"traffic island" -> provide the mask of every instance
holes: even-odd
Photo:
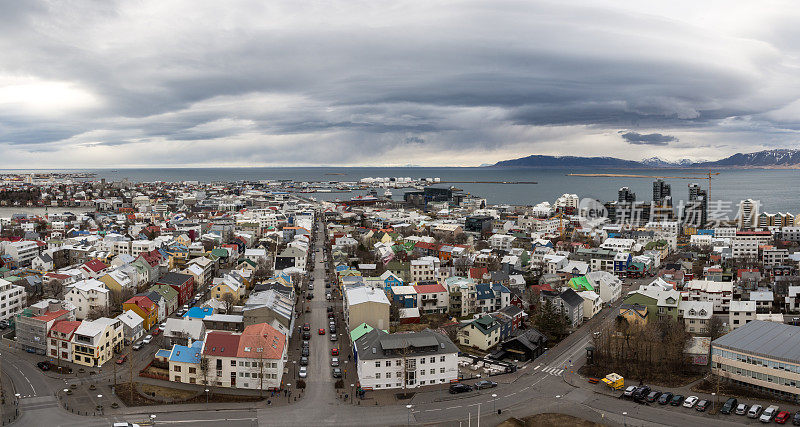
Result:
[[[116,395],[125,406],[146,406],[172,404],[240,403],[265,401],[268,397],[229,394],[214,392],[207,393],[203,391],[179,389],[144,383],[134,383],[133,393],[129,382],[116,385]]]

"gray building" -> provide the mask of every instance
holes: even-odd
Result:
[[[22,349],[43,355],[47,355],[47,334],[54,323],[63,320],[75,321],[75,307],[70,303],[52,299],[53,300],[44,300],[32,305],[16,316],[15,323],[15,330],[17,345]]]

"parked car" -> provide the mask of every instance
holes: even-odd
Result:
[[[628,397],[632,397],[634,392],[636,391],[637,387],[633,386],[629,386],[624,390],[623,395],[623,396]]]
[[[334,342],[338,340],[337,335],[338,334],[332,333],[330,335],[330,341]]]
[[[147,335],[141,342],[144,344],[148,344],[152,341],[153,337],[152,335]]]
[[[302,326],[304,332],[305,331],[310,331],[310,324],[308,323],[304,323],[303,328]]]
[[[771,405],[764,410],[758,420],[764,423],[769,423],[775,418],[780,408],[776,405]]]
[[[116,364],[123,364],[127,359],[127,355],[123,354],[116,360]]]
[[[691,408],[696,404],[698,400],[698,396],[688,396],[683,403],[683,407],[690,408]]]
[[[738,402],[736,398],[730,398],[725,401],[725,402],[720,410],[720,413],[728,415],[729,414],[734,411],[737,406]]]
[[[747,404],[741,403],[736,406],[735,413],[737,415],[747,415],[747,414],[749,407]]]
[[[710,406],[711,402],[707,400],[704,399],[699,401],[696,406],[696,410],[700,412],[704,412]]]
[[[747,414],[748,417],[753,419],[757,418],[761,415],[763,408],[761,405],[755,404],[751,406],[751,407]]]
[[[684,396],[679,394],[677,395],[675,395],[670,402],[670,405],[673,406],[677,406],[681,405],[684,399]]]
[[[0,320],[0,329],[5,329],[9,327],[9,324],[7,320]]]
[[[158,328],[154,330],[152,334],[153,336],[157,336],[161,334],[162,330],[163,329]]]
[[[308,288],[308,290],[313,290],[314,288],[314,287],[313,283],[309,283]]]
[[[36,365],[40,370],[45,371],[49,371],[50,369],[50,363],[46,361],[41,361],[43,362],[38,362]]]
[[[328,306],[327,308],[327,312],[330,313],[334,312],[333,311],[333,307],[332,306]]]
[[[163,322],[159,325],[158,329],[162,331],[164,330],[166,325],[166,321],[164,322]]]
[[[325,288],[331,288],[331,284],[327,282],[326,281]]]
[[[307,376],[307,367],[303,366],[301,366],[299,370],[299,377],[302,378],[306,378]]]
[[[662,393],[659,391],[652,391],[646,396],[645,400],[648,402],[652,403],[656,401],[661,395]]]
[[[658,399],[658,403],[662,405],[667,405],[665,404],[671,403],[670,402],[674,395],[670,392],[664,392]]]
[[[334,367],[338,367],[340,363],[338,357],[331,357],[331,366]]]
[[[138,342],[134,344],[133,343],[132,350],[136,351],[140,350],[143,346],[141,342]]]
[[[474,387],[479,390],[481,389],[492,388],[497,386],[497,383],[493,381],[487,380],[482,380],[476,383],[475,383]]]
[[[300,365],[303,366],[307,366],[309,361],[308,357],[306,356],[301,356],[300,361]]]
[[[776,423],[780,424],[784,424],[790,419],[791,415],[792,414],[788,411],[780,411],[776,416],[774,420]]]
[[[800,425],[800,411],[799,411],[795,413],[792,418],[792,424],[795,425]]]
[[[335,366],[332,370],[332,374],[333,378],[341,378],[342,376],[342,372],[340,368],[336,367]]]
[[[452,383],[449,388],[449,393],[451,394],[455,394],[472,391],[472,387],[467,384],[461,383]]]
[[[331,356],[338,356],[339,354],[339,349],[337,348],[332,348],[331,351]]]
[[[310,340],[310,338],[311,336],[309,331],[304,331],[303,334],[303,339],[306,340]]]
[[[637,401],[643,401],[651,391],[651,390],[649,386],[640,386],[634,391],[633,396],[634,400]]]

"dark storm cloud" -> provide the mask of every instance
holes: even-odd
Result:
[[[654,146],[668,155],[680,132],[693,132],[697,147],[714,146],[714,141],[703,143],[703,135],[735,132],[739,147],[747,147],[747,134],[774,135],[763,139],[779,146],[800,127],[792,106],[800,94],[794,76],[797,48],[793,20],[781,17],[774,32],[755,31],[744,35],[689,20],[678,5],[654,12],[638,2],[601,7],[593,3],[527,2],[395,3],[390,14],[381,3],[334,2],[316,7],[294,2],[238,1],[227,5],[204,2],[113,2],[65,4],[33,1],[0,3],[0,23],[5,23],[0,45],[5,59],[0,74],[0,143],[19,146],[108,147],[123,149],[127,145],[158,144],[159,149],[175,148],[168,162],[203,161],[201,145],[210,141],[237,141],[227,152],[208,153],[208,162],[257,158],[281,162],[336,163],[380,157],[400,147],[460,153],[508,149],[509,145],[536,141],[527,135],[537,130],[582,127],[586,135],[624,128],[663,130],[666,134],[629,132],[621,136],[628,144]],[[43,81],[66,82],[96,99],[90,107],[35,105],[23,108],[3,99],[4,77],[32,76]],[[770,29],[770,16],[746,14],[752,27]],[[579,139],[574,131],[561,130],[547,136]],[[132,157],[128,152],[107,160],[112,163]],[[297,144],[315,141],[297,155]]]
[[[624,140],[630,144],[639,145],[668,145],[668,143],[678,141],[676,137],[668,135],[664,135],[659,133],[643,134],[633,131],[624,133],[621,135]]]

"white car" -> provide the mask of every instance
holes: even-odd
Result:
[[[683,406],[687,408],[691,408],[696,404],[698,400],[698,396],[690,396],[688,397],[687,397],[683,404]]]
[[[305,366],[301,366],[299,370],[299,377],[302,378],[306,378],[307,376],[307,369]]]
[[[152,340],[153,339],[152,335],[147,335],[141,342],[144,344],[149,344]]]
[[[159,326],[158,329],[162,331],[163,332],[165,328],[166,324],[166,322],[162,322]]]

